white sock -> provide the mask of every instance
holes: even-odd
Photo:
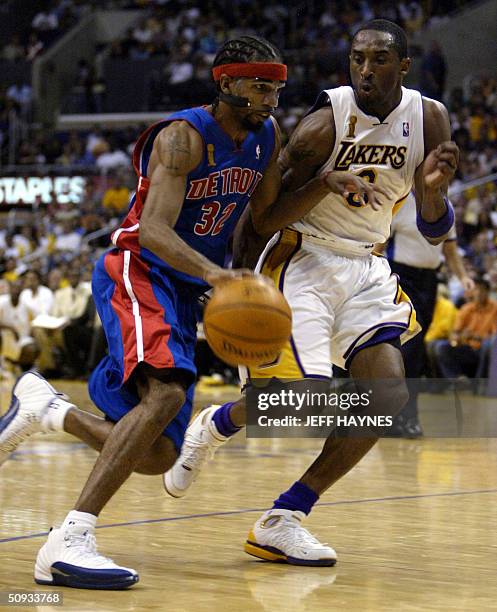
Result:
[[[46,431],[64,431],[63,427],[66,414],[71,408],[75,408],[75,405],[59,397],[56,397],[51,401],[48,409],[42,418],[42,424]]]
[[[62,525],[62,528],[69,528],[73,525],[87,528],[92,530],[96,527],[97,516],[89,513],[71,510],[66,517]]]

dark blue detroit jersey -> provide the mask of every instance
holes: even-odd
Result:
[[[148,166],[155,137],[169,123],[176,120],[185,120],[200,133],[204,143],[204,153],[201,163],[188,175],[183,205],[174,229],[188,245],[218,265],[223,265],[229,241],[237,222],[260,181],[273,153],[275,144],[275,129],[271,119],[266,120],[258,132],[249,132],[241,147],[237,148],[230,136],[223,130],[212,115],[202,107],[175,112],[165,120],[149,128],[138,140],[133,155],[133,163],[139,178],[138,189],[132,199],[129,213],[119,229],[112,234],[112,241],[115,246],[133,252],[155,267],[180,281],[195,285],[206,286],[203,281],[177,271],[150,251],[140,246],[138,238],[140,218],[149,188]]]

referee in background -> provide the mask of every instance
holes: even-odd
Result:
[[[402,346],[402,351],[410,396],[409,401],[397,417],[388,435],[399,437],[416,438],[423,435],[418,416],[418,384],[411,384],[409,379],[419,379],[425,368],[426,358],[424,338],[432,320],[436,301],[438,278],[437,273],[445,260],[448,270],[458,278],[466,294],[474,289],[474,283],[465,270],[463,261],[457,250],[456,234],[454,225],[445,242],[438,245],[431,245],[418,230],[416,222],[416,205],[414,196],[411,192],[401,210],[392,218],[391,234],[386,253],[392,271],[399,276],[401,286],[413,303],[418,321],[423,330]]]

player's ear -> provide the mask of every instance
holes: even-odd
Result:
[[[219,84],[219,85],[221,92],[230,94],[230,84],[232,81],[231,77],[228,76],[223,74],[220,79]]]
[[[411,59],[409,58],[403,58],[400,63],[400,72],[402,76],[406,76],[409,71],[411,63]]]

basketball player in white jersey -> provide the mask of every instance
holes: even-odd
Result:
[[[352,193],[334,193],[323,187],[323,195],[294,205],[291,209],[280,207],[280,225],[265,223],[263,215],[246,219],[247,235],[254,230],[263,236],[285,227],[271,239],[258,262],[258,269],[273,278],[291,304],[293,317],[292,339],[275,366],[249,370],[249,378],[332,378],[332,363],[348,369],[353,379],[383,380],[375,388],[374,403],[378,414],[395,416],[408,400],[400,343],[419,330],[411,303],[403,293],[386,260],[372,255],[373,244],[388,239],[392,216],[414,187],[416,193],[417,226],[431,243],[442,242],[453,223],[453,211],[445,195],[448,183],[458,165],[458,147],[451,141],[448,114],[443,105],[401,85],[410,65],[405,32],[390,21],[376,20],[362,27],[354,36],[350,57],[351,86],[322,91],[314,107],[298,126],[283,153],[284,189],[292,193],[317,177],[326,184],[344,172],[352,172],[389,192],[388,203],[372,205]],[[275,501],[272,509],[264,513],[249,533],[244,551],[266,560],[303,565],[334,565],[337,553],[330,547],[322,544],[300,524],[322,494],[348,471],[375,445],[381,432],[371,430],[362,437],[328,437],[321,453],[305,474]],[[244,402],[240,401],[205,410],[190,425],[180,458],[164,477],[166,490],[175,497],[183,496],[210,453],[245,423]],[[247,262],[248,246],[242,239],[234,258]]]

